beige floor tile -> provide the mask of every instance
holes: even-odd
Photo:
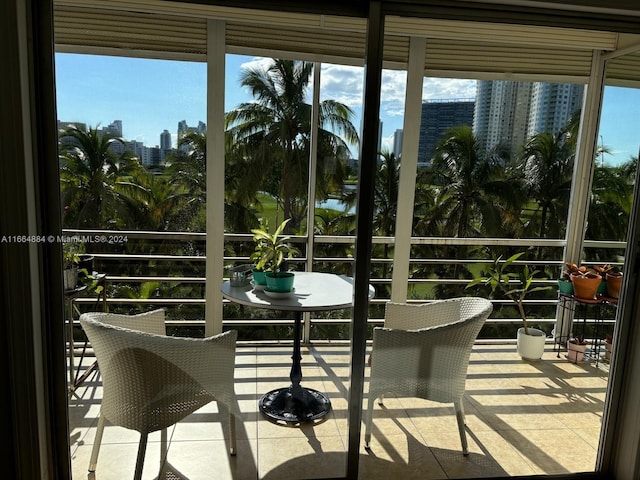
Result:
[[[506,430],[555,429],[566,427],[556,416],[550,414],[544,408],[516,407],[507,407],[497,412],[493,415],[484,417],[491,426],[497,431]]]
[[[429,435],[427,442],[433,454],[438,461],[448,478],[477,478],[502,476],[509,474],[501,464],[487,452],[483,448],[477,441],[477,436],[467,435],[469,450],[469,456],[463,456],[459,434],[457,428],[453,431],[449,430],[440,432],[434,435]],[[512,451],[510,460],[513,470],[532,472],[531,468],[527,466],[525,461],[520,457],[520,466],[516,467],[518,461],[513,459],[518,457],[517,452]]]
[[[193,441],[216,440],[221,440],[229,437],[229,417],[227,412],[221,413],[217,410],[205,407],[195,412],[176,424],[171,441]],[[246,431],[243,429],[239,429],[239,435]],[[239,438],[246,439],[246,437],[240,436]]]
[[[236,456],[230,456],[227,449],[228,445],[225,441],[172,442],[168,453],[166,469],[173,473],[174,477],[191,480],[254,480],[258,479],[257,459],[258,455],[257,444],[255,440],[237,442],[237,452]]]
[[[453,404],[445,404],[434,402],[429,402],[430,406],[417,409],[412,408],[403,403],[406,410],[413,423],[420,432],[424,432],[448,430],[458,431],[457,421]],[[482,416],[476,408],[470,405],[465,405],[465,414],[466,424],[469,429],[476,431],[491,429],[491,425]],[[403,402],[407,399],[402,399]]]
[[[578,435],[595,450],[597,450],[599,446],[599,442],[601,430],[600,428],[573,428],[572,430]]]
[[[566,429],[559,429],[555,430],[544,430],[506,431],[501,432],[504,437],[516,450],[520,452],[534,469],[536,473],[557,474],[571,472],[580,472],[591,471],[595,468],[596,450],[592,447],[573,431]]]
[[[72,457],[72,479],[90,478],[97,480],[119,480],[133,478],[138,448],[138,441],[130,443],[105,443],[101,445],[95,476],[89,477],[88,468],[92,445],[80,446]],[[142,478],[146,480],[156,479],[160,470],[160,443],[149,441],[147,446]]]
[[[402,406],[399,399],[392,397],[385,397],[383,406],[378,405],[375,401],[373,409],[372,432],[372,438],[378,438],[378,441],[382,442],[383,438],[392,437],[399,435],[411,435],[416,437],[420,436],[419,432],[414,423]],[[363,408],[363,422],[367,420],[367,411]]]
[[[495,390],[496,391],[472,392],[465,392],[465,398],[467,399],[474,405],[479,405],[495,407],[502,406],[522,406],[531,405],[533,402],[523,391],[516,393],[510,390],[505,391]]]
[[[484,466],[483,473],[493,472],[497,475],[510,476],[532,475],[535,471],[522,455],[511,445],[505,439],[500,433],[492,430],[485,430],[479,431],[467,429],[467,436],[470,441],[473,440],[474,444],[479,448],[480,452],[476,453],[472,450],[470,456],[481,456],[484,457],[473,462],[479,466]],[[448,474],[456,473],[448,468]],[[498,473],[501,469],[502,473]]]
[[[573,429],[588,429],[592,431],[600,431],[602,424],[602,417],[601,413],[591,412],[592,413],[578,412],[569,412],[567,413],[554,413],[553,416],[560,422],[568,428]]]
[[[259,478],[263,480],[304,479],[341,477],[345,475],[346,463],[346,450],[340,436],[333,437],[310,437],[303,441],[298,438],[263,439],[259,443]]]
[[[376,480],[397,479],[409,480],[418,479],[442,479],[447,478],[444,471],[430,449],[421,438],[414,435],[397,434],[373,437],[369,449],[361,448],[359,467],[359,478],[363,480]]]

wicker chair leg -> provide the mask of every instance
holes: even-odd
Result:
[[[365,448],[368,449],[370,448],[371,434],[372,429],[373,413],[373,407],[375,399],[370,397],[368,400],[366,416],[365,421]]]
[[[466,423],[462,401],[461,399],[455,402],[454,402],[459,432],[463,451],[463,455],[467,456],[469,453],[465,427]]]
[[[236,425],[236,418],[234,414],[230,412],[229,414],[230,436],[230,444],[229,453],[231,456],[235,456],[237,451],[237,447],[236,442],[237,444]]]
[[[168,444],[167,442],[168,432],[166,428],[161,430],[161,439],[160,446],[161,450],[160,455],[160,471],[161,473],[165,464],[168,453]]]
[[[140,439],[138,453],[135,470],[134,480],[141,480],[142,476],[142,472],[144,464],[144,461],[146,450],[148,434],[143,432]]]
[[[100,448],[106,420],[104,416],[101,413],[97,425],[96,435],[94,440],[94,444],[92,450],[89,467],[88,470],[91,472],[95,472],[97,465],[98,456]]]

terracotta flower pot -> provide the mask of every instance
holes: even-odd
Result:
[[[622,280],[622,274],[609,274],[609,272],[606,276],[607,284],[607,296],[614,298],[619,298]]]
[[[599,287],[602,281],[601,275],[588,273],[583,275],[577,274],[571,274],[571,279],[574,286],[574,296],[578,298],[587,299],[596,299],[598,287]]]

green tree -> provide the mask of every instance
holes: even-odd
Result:
[[[168,162],[167,171],[173,184],[182,188],[189,197],[183,205],[184,214],[191,221],[206,205],[206,185],[207,181],[206,170],[207,165],[206,150],[206,134],[198,132],[189,132],[180,138],[178,142],[178,148],[174,156]]]
[[[594,177],[592,187],[587,229],[585,237],[591,240],[604,240],[625,241],[632,204],[633,188],[635,173],[633,166],[637,163],[633,159],[619,166],[597,166],[594,172]]]
[[[258,203],[256,198],[260,182],[261,175],[255,163],[247,162],[245,156],[241,154],[241,150],[237,149],[233,154],[227,154],[225,169],[225,227],[231,232],[248,232],[258,224],[258,219],[255,213],[255,207]],[[173,183],[182,187],[189,198],[182,204],[182,213],[196,223],[198,220],[197,216],[206,209],[207,156],[206,147],[207,139],[206,134],[198,132],[189,132],[180,139],[178,151],[170,161],[168,171],[171,176]],[[227,141],[226,151],[231,150]]]
[[[468,125],[449,128],[437,146],[432,171],[437,190],[434,207],[428,222],[439,224],[443,235],[462,238],[466,237],[488,235],[497,235],[504,232],[504,228],[514,222],[513,215],[508,214],[523,203],[520,186],[514,179],[504,176],[509,164],[506,150],[500,146],[486,153],[481,151],[478,140]]]
[[[184,217],[182,207],[188,200],[189,196],[182,188],[174,184],[167,178],[144,171],[134,176],[132,182],[137,188],[127,200],[131,212],[129,217],[130,221],[129,227],[133,229],[153,230],[158,231],[181,230],[187,226],[181,221]]]
[[[537,235],[541,238],[562,238],[566,223],[571,187],[575,153],[573,142],[569,142],[565,131],[555,134],[547,133],[539,133],[530,138],[524,147],[523,162],[524,181],[527,196],[537,203],[539,214],[530,219],[531,230],[537,226]]]
[[[83,228],[117,228],[122,225],[127,214],[127,198],[138,186],[129,180],[141,169],[139,161],[128,152],[118,155],[112,147],[118,144],[124,147],[124,140],[109,133],[102,133],[92,127],[86,130],[71,126],[60,133],[60,175],[62,202],[64,206],[63,226]]]
[[[243,103],[227,114],[226,120],[232,149],[228,154],[259,164],[264,172],[262,188],[276,198],[285,218],[292,218],[287,230],[292,231],[301,226],[306,210],[307,198],[309,149],[311,134],[311,105],[306,102],[307,90],[313,68],[313,63],[279,59],[275,59],[267,69],[255,68],[242,72],[241,85],[249,89],[257,101]],[[319,110],[318,187],[319,200],[331,189],[329,185],[340,184],[345,176],[344,166],[351,145],[357,145],[358,139],[357,131],[351,122],[354,113],[347,106],[332,100],[321,101]]]

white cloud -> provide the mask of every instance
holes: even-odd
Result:
[[[475,99],[477,80],[455,79],[431,78],[426,78],[423,83],[423,100],[428,99]]]
[[[321,76],[321,99],[332,99],[351,107],[361,107],[362,103],[363,79],[363,68],[359,67],[325,64],[322,69]]]
[[[387,136],[383,136],[381,142],[381,150],[384,151],[389,151],[393,152],[394,144],[394,134],[392,134]]]

